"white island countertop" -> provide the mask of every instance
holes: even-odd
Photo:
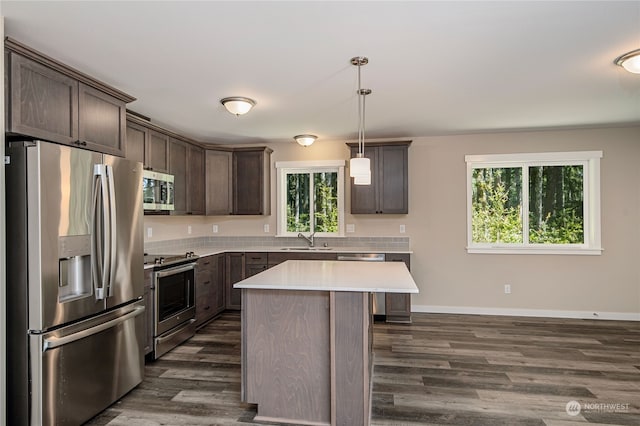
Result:
[[[419,291],[409,271],[403,262],[373,262],[341,261],[289,260],[265,271],[234,284],[234,288],[245,289],[301,290],[318,291],[375,292],[394,293],[418,293]]]

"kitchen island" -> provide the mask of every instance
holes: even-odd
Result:
[[[418,293],[418,289],[404,263],[384,263],[290,260],[233,285],[242,291],[242,401],[259,405],[256,420],[263,421],[316,425],[346,425],[353,426],[369,424],[372,363],[371,293]]]

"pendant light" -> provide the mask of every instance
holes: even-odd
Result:
[[[354,184],[359,185],[371,185],[371,177],[370,160],[364,156],[365,122],[365,100],[366,96],[372,93],[371,89],[361,89],[361,66],[368,64],[368,58],[364,57],[355,57],[350,60],[351,64],[358,67],[358,89],[357,93],[358,97],[358,152],[355,158],[350,158],[350,176],[354,178]]]

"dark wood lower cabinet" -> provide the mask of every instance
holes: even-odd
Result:
[[[224,264],[225,256],[222,254],[203,257],[198,260],[196,268],[196,327],[200,327],[213,318],[225,310],[224,293],[225,280],[224,277]]]
[[[226,253],[226,258],[225,273],[226,277],[225,308],[231,310],[241,310],[241,304],[242,294],[240,289],[234,289],[233,284],[237,283],[245,278],[245,254],[240,252],[233,253]]]
[[[389,293],[385,294],[385,304],[386,322],[411,323],[411,294]],[[386,253],[386,262],[404,262],[410,271],[410,254]]]
[[[153,339],[154,317],[155,314],[154,309],[155,304],[152,298],[151,288],[153,276],[153,269],[146,269],[144,272],[144,290],[143,299],[145,307],[145,331],[144,352],[145,356],[152,352],[153,348]]]

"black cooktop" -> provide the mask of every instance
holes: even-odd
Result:
[[[148,265],[169,266],[192,262],[196,261],[199,257],[191,251],[183,254],[149,254],[145,253],[144,258],[144,264]]]

